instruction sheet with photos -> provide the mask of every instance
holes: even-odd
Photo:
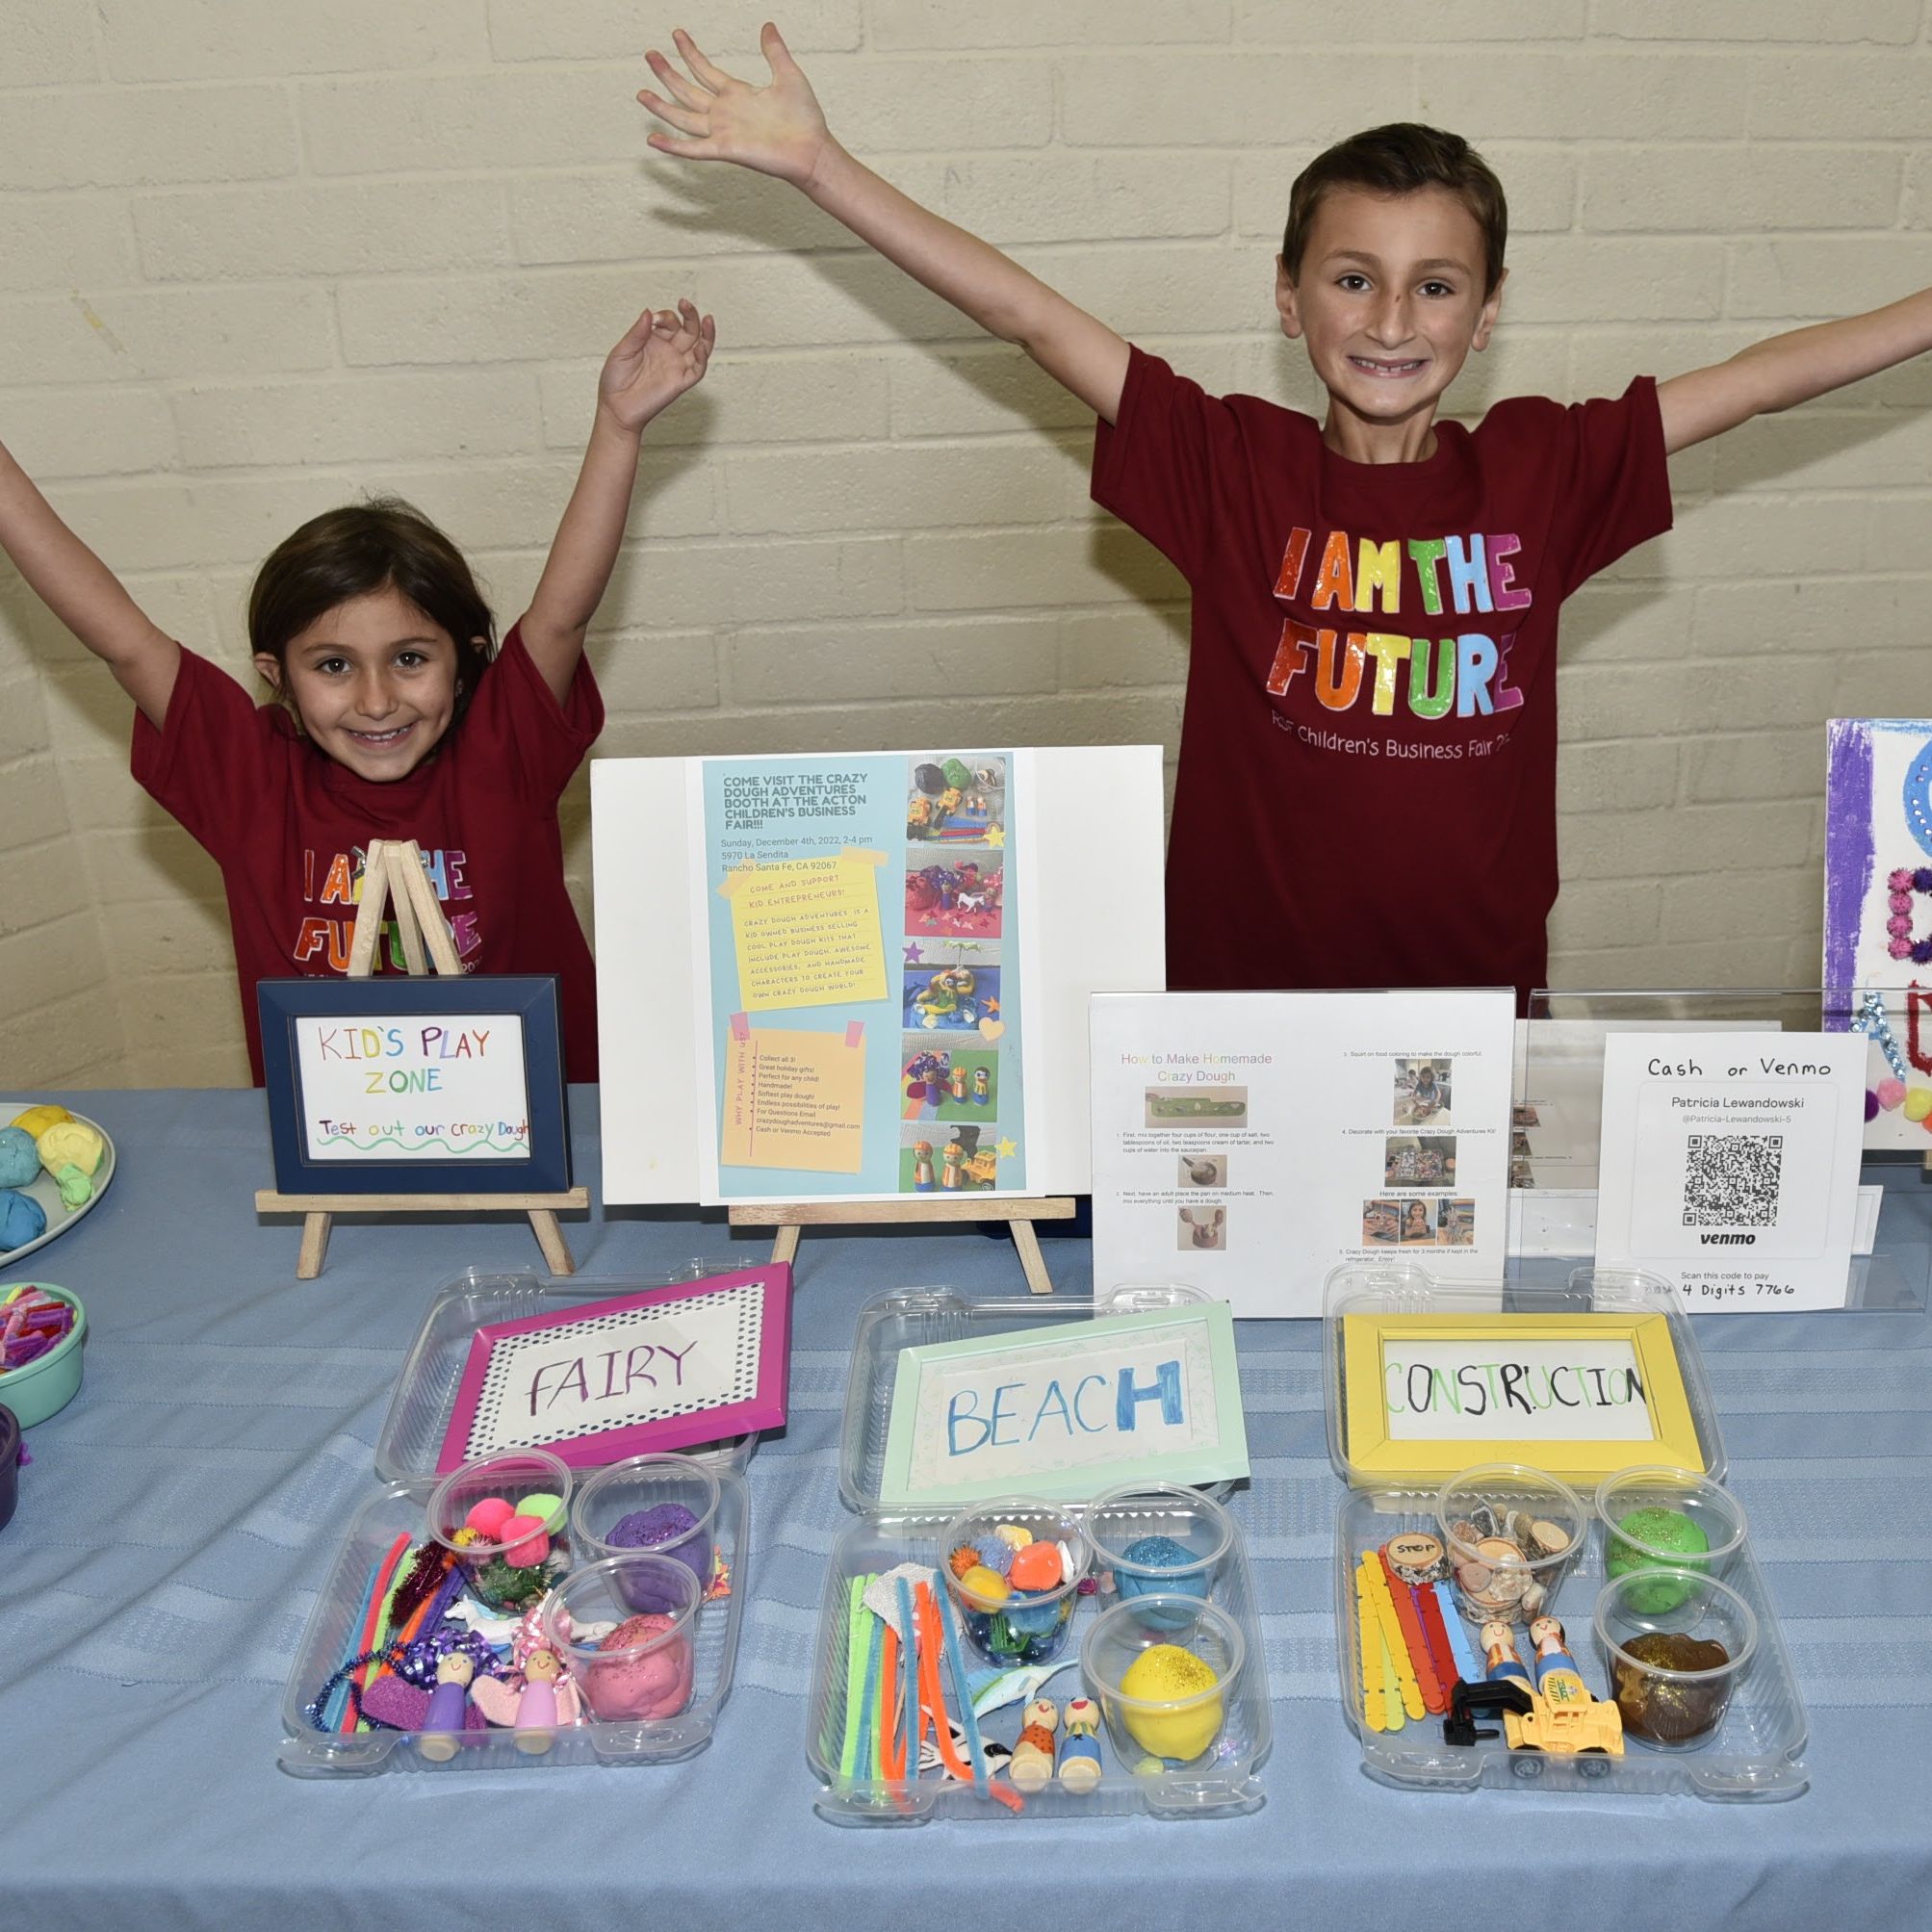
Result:
[[[1324,1278],[1341,1262],[1402,1254],[1417,1259],[1437,1278],[1500,1279],[1505,1260],[1514,997],[1507,990],[1436,992],[1096,994],[1092,1003],[1094,1230],[1095,1285],[1176,1279],[1229,1301],[1237,1317],[1320,1316]]]
[[[931,753],[703,760],[690,773],[706,858],[693,920],[712,1129],[706,1145],[710,1198],[734,1200],[1027,1192],[1023,1038],[1020,789],[1014,753],[966,749]]]
[[[1599,1268],[1641,1268],[1672,1281],[1691,1309],[1703,1311],[1826,1308],[1844,1305],[1853,1247],[1864,1133],[1866,1041],[1856,1034],[1726,1031],[1719,1033],[1619,1033],[1605,1039],[1596,1259]]]

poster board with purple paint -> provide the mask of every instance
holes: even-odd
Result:
[[[1932,1149],[1932,719],[1833,719],[1827,723],[1826,835],[1823,978],[1827,987],[1847,989],[1850,1015],[1826,1013],[1832,1031],[1856,1026],[1871,1039],[1867,1086],[1873,1098],[1864,1139],[1868,1148]]]
[[[488,1325],[476,1330],[436,1466],[439,1475],[481,1456],[516,1448],[545,1448],[575,1468],[595,1468],[636,1454],[679,1449],[737,1432],[781,1427],[786,1419],[791,1270],[782,1263],[574,1306],[566,1312]]]

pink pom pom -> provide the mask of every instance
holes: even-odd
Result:
[[[1896,1078],[1888,1078],[1878,1083],[1875,1092],[1880,1107],[1887,1111],[1894,1110],[1902,1103],[1907,1091],[1904,1083]]]
[[[521,1514],[512,1516],[503,1522],[499,1533],[500,1539],[510,1546],[505,1550],[503,1559],[512,1568],[532,1567],[544,1561],[550,1552],[550,1539],[544,1529],[544,1519],[535,1515]]]
[[[516,1514],[513,1505],[500,1497],[488,1497],[477,1502],[464,1518],[464,1527],[471,1529],[492,1541],[501,1540],[502,1528]]]
[[[1886,922],[1886,931],[1895,936],[1905,936],[1911,931],[1911,921],[1909,916],[1899,914],[1889,918]]]
[[[1895,914],[1909,914],[1912,908],[1911,894],[1904,891],[1895,891],[1890,895],[1888,902],[1890,911]]]
[[[1910,889],[1912,883],[1912,871],[1907,868],[1896,868],[1888,875],[1888,889],[1894,893],[1901,893]]]
[[[1903,938],[1894,938],[1888,943],[1888,953],[1893,960],[1902,960],[1910,957],[1913,949],[1910,941]]]

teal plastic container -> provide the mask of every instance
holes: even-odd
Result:
[[[34,1286],[71,1304],[75,1315],[74,1327],[57,1346],[24,1367],[0,1374],[0,1403],[12,1410],[22,1430],[33,1427],[57,1413],[71,1401],[81,1386],[88,1319],[77,1295],[45,1281],[26,1284],[6,1284],[9,1291],[15,1285]]]

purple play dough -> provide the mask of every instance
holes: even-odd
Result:
[[[614,1550],[648,1550],[679,1561],[691,1570],[702,1589],[708,1585],[712,1564],[711,1540],[700,1531],[699,1518],[682,1503],[664,1503],[627,1514],[614,1525],[603,1540]],[[680,1600],[669,1595],[657,1579],[640,1568],[635,1574],[620,1572],[616,1579],[618,1592],[632,1610],[640,1613],[675,1614],[683,1606]]]

